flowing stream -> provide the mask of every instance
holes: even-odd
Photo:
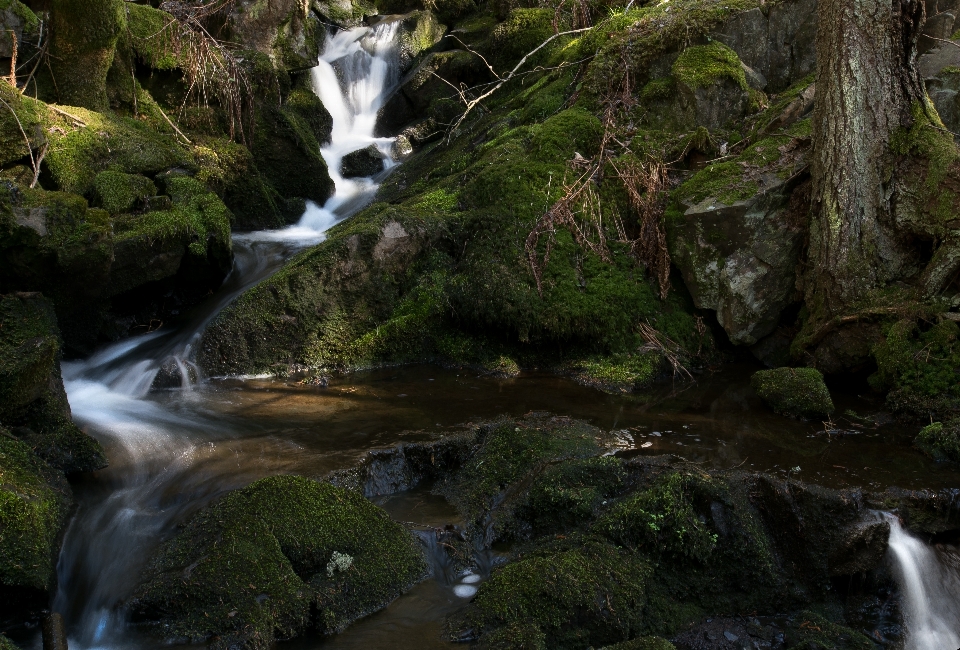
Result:
[[[130,594],[149,551],[182,519],[224,491],[239,487],[264,474],[288,471],[275,452],[258,467],[225,467],[223,445],[238,438],[237,428],[208,410],[204,396],[196,389],[200,372],[193,362],[195,346],[206,324],[241,292],[272,274],[298,249],[321,242],[325,230],[369,202],[378,185],[374,178],[344,179],[339,171],[343,155],[374,144],[388,157],[393,140],[373,137],[376,115],[384,96],[398,78],[396,44],[397,23],[385,22],[373,28],[359,28],[330,35],[320,64],[312,71],[316,91],[333,117],[332,139],[322,151],[336,191],[323,207],[310,204],[298,224],[287,229],[235,235],[235,267],[219,291],[175,329],[157,331],[112,345],[82,362],[64,363],[63,376],[74,418],[105,444],[111,468],[101,473],[68,529],[58,567],[59,589],[52,609],[66,615],[73,648],[143,646],[126,624],[122,603]],[[179,382],[176,399],[158,399],[156,391],[159,375]],[[206,464],[212,471],[197,470]]]
[[[956,548],[939,548],[927,544],[904,530],[897,517],[887,514],[886,518],[891,526],[888,554],[901,588],[903,613],[907,632],[904,650],[947,650],[960,647],[960,555]]]
[[[337,190],[323,207],[310,204],[298,224],[285,229],[235,235],[235,265],[218,293],[185,317],[179,326],[119,342],[83,361],[63,364],[64,379],[75,420],[104,444],[111,466],[75,486],[79,507],[66,535],[58,567],[59,589],[52,609],[65,615],[72,649],[161,647],[129,625],[123,608],[153,550],[187,518],[220,495],[269,474],[294,473],[317,477],[355,463],[366,450],[400,441],[427,439],[469,419],[546,410],[586,419],[618,433],[625,454],[676,454],[713,468],[743,466],[835,486],[956,487],[959,473],[933,464],[903,441],[909,433],[892,425],[854,431],[821,431],[819,425],[784,420],[750,403],[749,369],[729,369],[678,394],[668,387],[648,400],[606,395],[551,375],[501,380],[433,368],[385,369],[334,381],[327,391],[267,378],[230,378],[204,382],[192,360],[202,330],[216,314],[247,288],[271,275],[296,251],[324,240],[324,230],[363,207],[374,196],[379,178],[342,178],[339,165],[345,154],[373,145],[388,155],[393,141],[373,136],[377,110],[399,76],[396,47],[397,21],[329,35],[321,62],[312,72],[314,88],[333,117],[332,140],[322,151]],[[420,585],[385,610],[359,622],[334,639],[301,639],[288,644],[291,649],[392,647],[398,650],[435,650],[456,647],[439,640],[440,621],[473,594],[480,576],[437,575],[437,579]],[[957,648],[960,584],[945,555],[907,534],[892,520],[890,556],[900,575],[908,621],[909,650]],[[458,523],[456,510],[426,489],[377,501],[396,519],[428,527]],[[838,409],[870,410],[869,400],[839,397]]]

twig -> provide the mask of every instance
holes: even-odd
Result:
[[[18,50],[18,41],[15,33],[13,29],[9,30],[12,40],[12,55],[10,67],[9,83],[15,88],[17,88],[17,80],[16,69]]]
[[[68,112],[63,110],[52,104],[48,104],[48,107],[54,111],[73,120],[78,123],[82,127],[86,127],[87,123],[82,119]]]
[[[42,162],[49,149],[49,142],[44,142],[44,143],[38,156],[34,168],[34,176],[32,181],[29,186],[32,190],[37,185]]]
[[[158,110],[167,122],[185,142],[187,144],[192,144],[190,140],[183,134],[164,112],[160,106],[156,105],[157,110]]]
[[[549,37],[538,46],[524,56],[508,74],[503,77],[497,77],[501,80],[495,86],[483,94],[467,103],[466,109],[449,130],[447,139],[448,144],[456,131],[473,109],[481,102],[494,93],[507,82],[511,80],[528,59],[556,38],[567,35],[589,31],[593,27],[586,27],[578,29],[557,33]]]

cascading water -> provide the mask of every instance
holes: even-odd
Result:
[[[53,609],[66,616],[72,648],[113,647],[144,647],[145,642],[134,638],[119,604],[129,596],[150,550],[172,525],[228,489],[239,487],[257,477],[255,472],[239,470],[215,475],[196,471],[196,466],[217,456],[216,445],[236,435],[215,416],[205,410],[202,397],[188,390],[199,374],[190,357],[206,324],[242,291],[269,276],[298,249],[322,241],[324,231],[368,202],[378,186],[375,178],[343,179],[338,171],[344,154],[374,144],[387,155],[393,140],[373,137],[374,122],[383,97],[398,78],[395,43],[397,24],[388,22],[371,29],[359,28],[330,35],[320,65],[312,72],[315,88],[333,117],[332,142],[321,150],[337,189],[322,208],[311,203],[296,226],[234,236],[235,264],[223,287],[178,329],[158,331],[112,345],[87,360],[63,364],[64,381],[75,419],[105,444],[111,467],[101,472],[93,489],[99,496],[85,500],[67,531],[58,567],[59,587]],[[155,390],[159,374],[168,368],[179,380],[181,390],[177,399],[158,399]]]
[[[891,526],[888,554],[901,589],[903,610],[907,632],[904,650],[950,650],[960,647],[960,556],[942,551],[905,532],[896,515],[885,514]]]

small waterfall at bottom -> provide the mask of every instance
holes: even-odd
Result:
[[[893,570],[901,589],[903,611],[907,633],[904,650],[952,650],[960,647],[960,556],[954,551],[938,549],[911,535],[904,529],[896,515],[884,514],[891,527],[888,553]]]

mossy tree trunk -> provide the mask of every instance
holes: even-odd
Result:
[[[896,226],[897,195],[896,168],[900,159],[891,147],[896,135],[914,124],[916,107],[929,105],[917,64],[916,42],[926,20],[923,0],[819,0],[818,9],[817,73],[811,169],[813,188],[808,264],[802,281],[809,315],[802,341],[804,349],[814,348],[844,318],[859,309],[877,289],[909,275],[916,262],[915,244],[910,236]]]
[[[50,63],[57,94],[61,103],[99,110],[108,108],[106,85],[107,75],[113,60],[117,40],[126,24],[124,0],[52,0]]]

